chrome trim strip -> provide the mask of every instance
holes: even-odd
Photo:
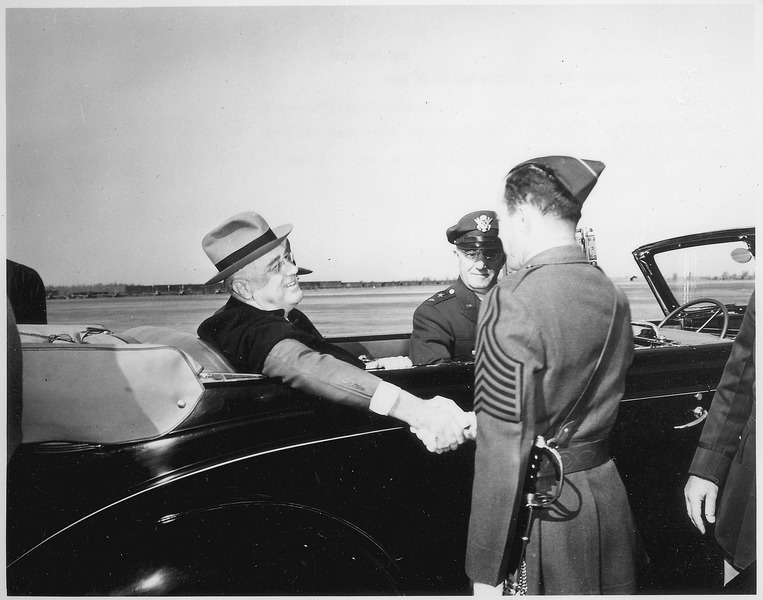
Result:
[[[649,400],[663,398],[667,398],[685,396],[693,396],[697,394],[715,393],[717,388],[710,388],[706,389],[703,389],[670,394],[665,394],[649,396],[629,397],[623,397],[620,402],[631,402]]]

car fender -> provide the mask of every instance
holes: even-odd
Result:
[[[371,536],[347,521],[313,507],[269,500],[217,504],[151,518],[134,517],[126,522],[123,516],[103,514],[45,544],[8,568],[8,589],[11,594],[53,595],[224,595],[279,594],[338,595],[358,593],[397,594],[400,575],[394,561]]]

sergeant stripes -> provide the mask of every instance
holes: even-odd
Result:
[[[499,320],[499,302],[491,302],[486,307],[486,311],[481,320],[481,329],[478,336],[477,351],[477,359],[475,367],[475,413],[483,412],[499,420],[517,423],[521,418],[521,404],[518,398],[522,388],[522,363],[504,354],[501,350],[496,326]]]

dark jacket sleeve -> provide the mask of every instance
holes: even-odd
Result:
[[[433,306],[426,304],[421,304],[414,313],[410,347],[410,357],[413,364],[418,365],[436,364],[452,360],[452,350],[454,339],[451,326],[446,316],[442,314]]]
[[[737,453],[742,432],[752,413],[755,397],[755,300],[754,293],[748,305],[746,313],[712,402],[689,473],[709,480],[723,487],[732,462]]]

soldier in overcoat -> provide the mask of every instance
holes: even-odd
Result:
[[[425,300],[414,313],[409,355],[413,364],[434,364],[452,361],[474,361],[477,320],[480,303],[485,294],[494,287],[505,258],[499,236],[499,224],[494,211],[482,210],[465,214],[457,223],[446,230],[447,241],[455,246],[454,253],[458,259],[459,276],[456,282]]]
[[[527,594],[608,594],[631,593],[635,590],[636,529],[624,487],[606,444],[616,418],[627,371],[634,354],[628,299],[599,268],[588,263],[574,236],[581,207],[605,167],[601,162],[554,156],[535,159],[516,166],[506,178],[505,203],[498,212],[509,273],[487,296],[480,310],[475,373],[475,408],[478,424],[474,479],[465,570],[473,583],[475,595],[500,595],[507,572],[511,550],[519,541],[517,522],[530,451],[536,435],[551,437],[578,400],[605,345],[616,299],[621,316],[613,322],[614,346],[565,452],[572,461],[566,471],[561,497],[549,508],[541,510],[534,523],[526,554]]]
[[[723,550],[727,562],[740,574],[727,584],[739,593],[755,593],[756,525],[755,459],[756,455],[755,432],[755,380],[755,293],[748,302],[745,315],[714,397],[689,471],[690,476],[685,488],[686,507],[691,520],[701,532],[705,533],[703,513],[709,523],[716,523],[714,532],[715,538]]]

